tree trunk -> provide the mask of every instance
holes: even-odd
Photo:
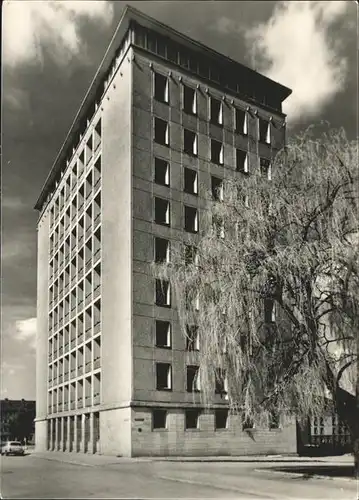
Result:
[[[357,348],[357,352],[358,356],[356,368],[356,380],[355,395],[352,394],[341,388],[337,385],[337,381],[328,363],[326,365],[326,385],[332,394],[336,412],[340,419],[344,422],[348,429],[351,437],[352,452],[354,457],[354,466],[356,478],[359,478],[359,335],[358,333]]]
[[[354,396],[338,386],[335,395],[335,408],[339,417],[346,425],[350,433],[352,447],[354,458],[355,477],[359,477],[359,402],[358,393]]]
[[[353,445],[354,465],[354,470],[355,476],[358,481],[359,477],[359,436],[356,436],[353,440]]]
[[[354,462],[356,478],[359,479],[359,333],[357,328],[356,333],[357,337],[356,342],[357,357],[356,362],[356,385],[355,389],[356,401],[355,400],[356,406],[356,410],[355,414],[356,418],[356,432],[355,436],[353,440],[353,446]]]

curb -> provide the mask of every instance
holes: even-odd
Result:
[[[102,462],[101,458],[94,463],[84,462],[86,461],[81,461],[81,455],[78,460],[70,459],[73,457],[63,457],[32,453],[30,455],[35,458],[49,461],[53,461],[61,463],[65,463],[75,465],[86,467],[100,467],[125,464],[143,462],[148,462],[151,461],[147,459],[131,458],[120,458],[116,461],[107,461],[106,459]],[[98,457],[107,457],[102,455],[98,455]],[[112,457],[112,460],[117,458],[116,457]],[[111,456],[106,458],[111,459]]]
[[[54,457],[47,457],[39,455],[33,454],[30,455],[34,457],[35,458],[50,461],[60,462],[61,463],[65,463],[87,467],[95,467],[97,466],[93,464],[89,464],[81,462],[74,461],[63,459],[58,458]]]

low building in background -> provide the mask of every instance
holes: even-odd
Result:
[[[32,443],[34,438],[35,428],[36,405],[35,401],[21,400],[11,400],[6,398],[6,399],[1,400],[0,404],[1,424],[1,441],[13,440],[17,440],[28,443]]]

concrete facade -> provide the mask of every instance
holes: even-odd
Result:
[[[211,62],[207,65],[208,77],[202,77],[199,61],[195,71],[187,66],[206,57],[215,64],[231,64],[240,73],[249,70],[212,52],[131,8],[127,8],[109,48],[48,178],[36,206],[40,213],[38,236],[39,241],[38,274],[37,448],[66,450],[127,456],[156,455],[227,455],[296,452],[295,421],[282,415],[279,428],[242,430],[242,419],[230,414],[226,428],[215,428],[215,411],[227,406],[218,394],[213,396],[213,406],[205,410],[201,404],[200,393],[188,392],[186,385],[186,366],[198,364],[199,351],[188,351],[178,323],[176,305],[172,297],[170,307],[156,305],[155,280],[151,266],[155,253],[155,238],[165,239],[172,250],[182,241],[195,243],[198,235],[185,231],[184,206],[197,210],[197,222],[201,224],[212,175],[222,179],[238,175],[236,149],[246,152],[250,171],[259,168],[260,157],[270,160],[285,141],[285,117],[281,111],[281,103],[291,91],[253,72],[249,73],[256,91],[263,94],[262,102],[211,80]],[[169,346],[156,346],[156,324],[159,320],[170,324],[171,340]],[[158,388],[156,377],[157,363],[170,365],[170,387]],[[196,172],[198,192],[191,195],[184,190],[184,167]],[[195,114],[183,111],[185,86],[194,90],[196,97]],[[154,211],[157,197],[167,203],[168,224],[159,224]],[[211,98],[221,103],[221,124],[210,123],[209,114]],[[190,409],[200,410],[197,428],[185,428],[185,414]],[[184,151],[184,129],[196,138],[196,155]],[[211,143],[213,139],[222,144],[221,165],[211,161]],[[239,133],[235,125],[236,107],[246,115],[246,133]],[[155,164],[158,160],[167,165],[166,182],[156,182]],[[267,143],[258,140],[259,118],[267,123],[270,137]],[[165,100],[157,98],[156,74],[165,82]],[[166,126],[164,145],[156,138],[158,119]],[[155,423],[155,412],[165,417],[164,428]],[[177,51],[177,63],[170,54],[174,46]],[[183,65],[183,53],[189,60]]]

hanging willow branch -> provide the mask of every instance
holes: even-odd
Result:
[[[228,384],[228,402],[232,410],[244,412],[247,417],[259,420],[273,410],[293,411],[301,417],[321,413],[330,384],[327,373],[336,374],[341,369],[338,352],[355,352],[356,335],[352,333],[358,317],[359,273],[354,257],[358,242],[358,195],[357,146],[348,142],[342,131],[328,132],[316,140],[311,129],[294,139],[277,156],[273,165],[271,181],[258,173],[226,179],[223,185],[223,201],[208,200],[206,209],[201,219],[201,233],[197,245],[197,259],[187,262],[183,245],[172,252],[170,264],[156,266],[154,271],[160,278],[169,280],[175,296],[182,332],[186,335],[188,325],[197,325],[200,342],[200,374],[202,399],[205,404],[213,403],[215,379],[218,373],[226,373]],[[326,338],[337,342],[323,342],[323,334]]]

